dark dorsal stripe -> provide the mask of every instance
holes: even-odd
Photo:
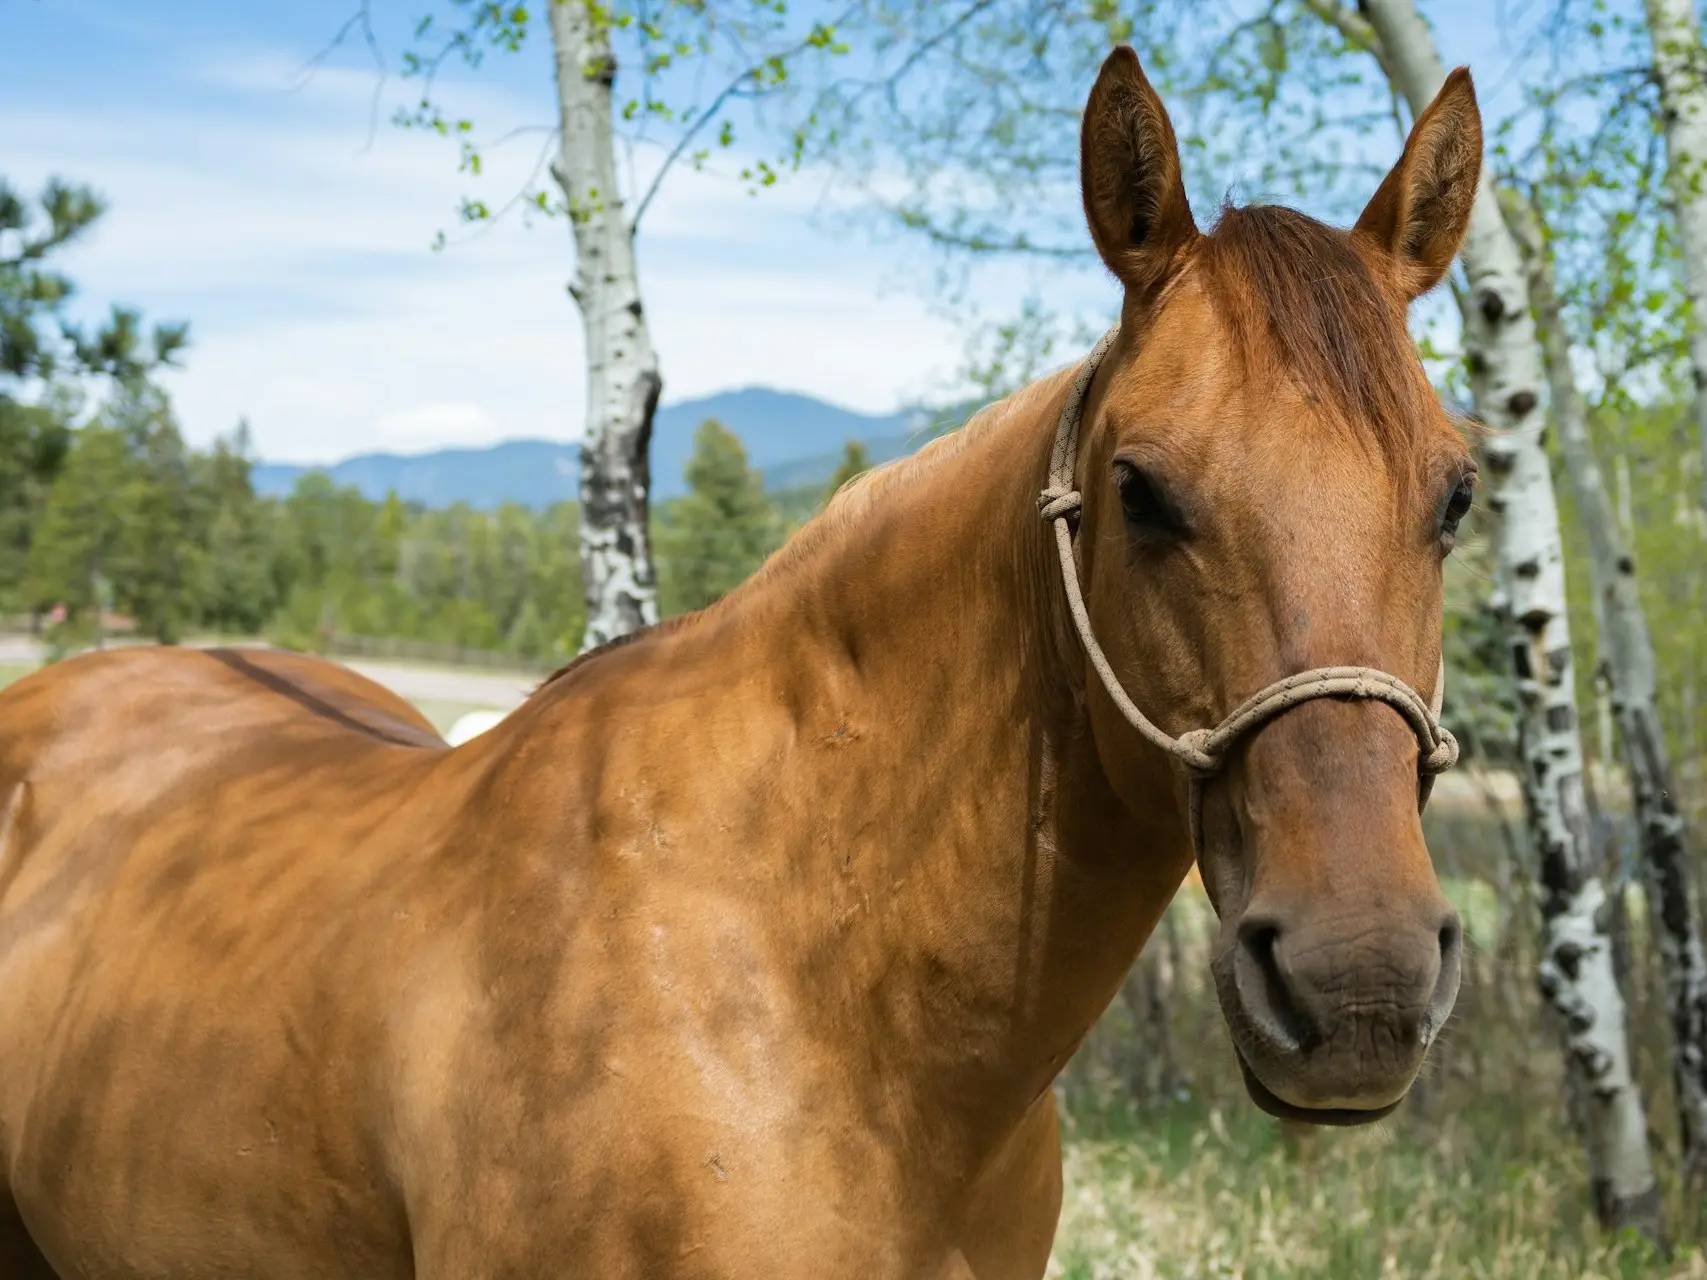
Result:
[[[337,706],[273,671],[252,661],[240,652],[224,648],[215,648],[202,651],[234,672],[296,703],[303,708],[342,727],[393,745],[412,747],[445,747],[442,739],[400,721],[392,721],[397,731],[356,718]]]

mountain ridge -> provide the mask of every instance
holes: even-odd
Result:
[[[687,491],[683,472],[692,451],[693,434],[704,420],[715,417],[744,441],[751,463],[765,475],[767,489],[779,490],[827,483],[850,439],[863,443],[875,463],[903,456],[924,442],[934,415],[917,407],[882,416],[860,413],[805,394],[764,387],[747,387],[660,407],[655,419],[652,447],[653,497],[665,501]],[[342,485],[352,485],[374,501],[394,491],[404,500],[436,507],[462,502],[485,510],[509,501],[536,508],[577,497],[579,478],[578,447],[572,442],[520,437],[484,446],[456,446],[418,453],[366,452],[327,465],[258,463],[252,477],[259,493],[283,497],[303,474],[320,470]]]

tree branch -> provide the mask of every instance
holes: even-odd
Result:
[[[741,87],[754,79],[758,71],[757,66],[749,66],[729,82],[714,98],[710,104],[683,133],[665,157],[636,206],[630,221],[629,235],[637,235],[642,217],[659,190],[668,172],[705,125],[715,118],[724,104],[738,93]]]
[[[328,43],[306,63],[299,79],[298,87],[306,83],[337,49],[343,46],[353,33],[359,31],[373,61],[378,74],[370,101],[368,137],[363,150],[371,147],[376,136],[380,104],[388,76],[387,66],[372,25],[371,0],[359,0],[356,9],[344,22]]]
[[[1299,0],[1304,8],[1319,19],[1338,30],[1349,46],[1356,50],[1369,53],[1375,59],[1390,83],[1394,82],[1393,72],[1379,37],[1373,26],[1359,13],[1346,7],[1340,0]]]
[[[1094,257],[1094,251],[1088,243],[1079,246],[1035,242],[1023,233],[1009,237],[993,237],[982,233],[956,230],[938,224],[921,211],[893,205],[885,205],[886,210],[903,225],[924,235],[927,240],[940,248],[988,255],[1009,255],[1062,260],[1089,260]]]

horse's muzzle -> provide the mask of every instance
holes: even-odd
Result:
[[[1293,921],[1281,912],[1247,910],[1214,966],[1217,989],[1254,1101],[1270,1113],[1326,1124],[1360,1124],[1389,1113],[1407,1093],[1455,1001],[1460,979],[1461,927],[1456,911],[1439,899],[1404,919],[1381,916],[1320,921]]]

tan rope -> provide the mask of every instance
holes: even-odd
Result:
[[[1082,506],[1082,494],[1073,486],[1085,397],[1101,363],[1117,337],[1118,326],[1100,338],[1076,376],[1059,419],[1048,480],[1038,499],[1039,515],[1053,526],[1070,614],[1089,658],[1112,701],[1135,730],[1182,765],[1189,781],[1189,817],[1194,851],[1201,856],[1200,829],[1202,783],[1218,772],[1236,741],[1301,703],[1324,696],[1384,701],[1403,716],[1419,741],[1419,806],[1426,804],[1433,777],[1453,767],[1460,753],[1455,737],[1438,722],[1446,683],[1443,657],[1431,699],[1426,700],[1401,679],[1378,669],[1363,667],[1322,667],[1282,678],[1249,697],[1213,729],[1194,729],[1174,738],[1149,720],[1126,693],[1093,632],[1079,581],[1073,550],[1073,523]]]

